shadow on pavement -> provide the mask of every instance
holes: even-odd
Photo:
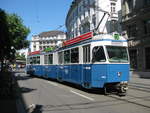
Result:
[[[21,93],[27,93],[31,92],[35,90],[38,90],[36,89],[28,88],[24,87],[20,87]]]
[[[0,72],[0,112],[3,113],[17,113],[16,104],[16,85],[17,85],[15,77],[13,73],[9,72]]]
[[[19,80],[25,80],[32,79],[34,77],[28,76],[21,76],[21,74],[17,74],[16,79]]]
[[[63,84],[63,85],[71,87],[77,89],[82,90],[82,91],[94,94],[98,94],[105,95],[104,93],[104,89],[103,88],[99,88],[95,89],[97,88],[93,89],[87,89],[82,87],[82,86],[75,84],[67,82],[62,81],[64,82],[60,82],[54,79],[49,79],[51,78],[47,79],[45,80],[47,80],[59,83],[59,84]]]

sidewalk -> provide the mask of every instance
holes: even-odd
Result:
[[[20,93],[19,88],[16,77],[15,78],[15,73],[11,72],[7,72],[9,73],[0,73],[0,113],[25,113],[24,110],[25,112],[21,98],[21,94]]]
[[[10,99],[8,100],[0,100],[0,104],[1,108],[0,106],[0,112],[3,113],[17,113],[16,104],[16,100],[14,99]]]
[[[16,80],[13,74],[14,73],[9,72],[5,72],[1,73],[0,71],[0,109],[1,107],[0,112],[3,113],[17,113],[16,104],[16,90],[15,92],[16,88]]]

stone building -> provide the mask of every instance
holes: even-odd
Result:
[[[127,31],[128,39],[129,40],[128,43],[129,47],[130,59],[131,69],[139,71],[150,71],[150,0],[122,0],[122,26],[123,30]]]
[[[66,34],[64,32],[60,31],[50,31],[46,32],[43,32],[38,35],[34,35],[32,38],[31,43],[31,52],[36,51],[43,50],[47,48],[52,47],[52,48],[57,46],[61,43],[66,39]]]
[[[66,20],[67,35],[67,39],[71,39],[87,32],[93,31],[93,30],[97,29],[98,33],[111,33],[116,31],[120,32],[120,26],[118,21],[121,20],[118,18],[118,14],[121,10],[121,0],[73,0],[73,1],[68,12]],[[100,25],[98,28],[98,26],[100,22]],[[102,22],[101,20],[103,18]],[[104,18],[103,17],[104,15]]]

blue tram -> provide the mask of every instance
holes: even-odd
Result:
[[[120,95],[125,95],[128,88],[129,74],[129,58],[127,46],[127,42],[124,37],[117,35],[119,34],[107,34],[95,35],[94,37],[93,33],[87,33],[83,35],[68,41],[64,42],[62,47],[58,48],[53,51],[49,52],[34,52],[28,55],[27,60],[27,73],[30,74],[41,77],[56,79],[60,81],[65,81],[80,85],[84,87],[85,88],[104,88],[106,93],[112,88],[116,90]]]

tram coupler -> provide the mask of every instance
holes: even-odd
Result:
[[[128,88],[128,83],[126,82],[118,82],[120,83],[115,83],[105,84],[104,91],[104,93],[105,95],[116,94],[120,96],[125,96]]]
[[[121,82],[117,84],[116,87],[117,91],[119,96],[125,96],[128,89],[128,83],[126,82]]]

